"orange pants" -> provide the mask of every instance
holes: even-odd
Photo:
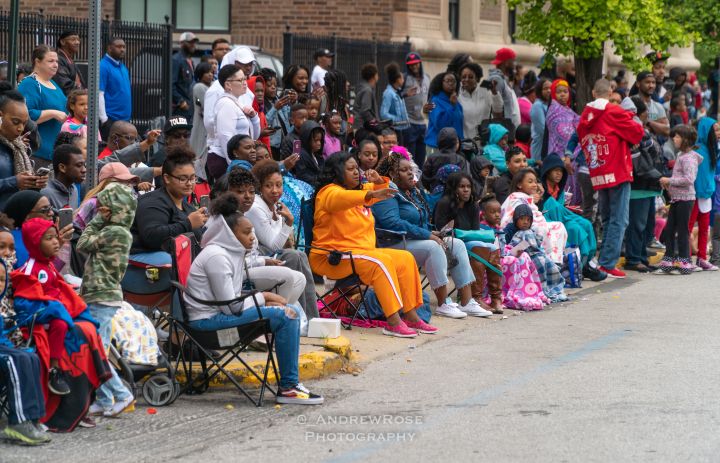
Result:
[[[415,309],[423,304],[421,281],[416,262],[412,254],[406,251],[387,248],[379,248],[369,250],[353,251],[353,258],[356,271],[363,283],[374,288],[376,295],[386,317],[393,315],[401,309],[405,312]],[[310,265],[314,273],[336,280],[344,278],[351,274],[352,269],[349,255],[344,257],[336,267],[328,262],[327,254],[319,254],[311,251],[309,258]]]

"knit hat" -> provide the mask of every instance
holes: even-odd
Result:
[[[525,204],[519,204],[513,212],[513,222],[516,226],[519,219],[523,217],[529,217],[532,225],[533,218],[533,214],[532,210],[529,205]]]
[[[28,215],[33,209],[37,203],[43,196],[42,194],[37,191],[31,190],[24,190],[16,193],[11,196],[6,203],[4,213],[13,220],[16,228],[20,228]]]

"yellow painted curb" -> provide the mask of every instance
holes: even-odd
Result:
[[[648,258],[649,264],[652,265],[656,265],[661,261],[664,256],[664,251],[660,250],[654,250],[657,254],[654,256]],[[622,257],[618,260],[617,268],[618,268],[622,269],[625,265],[625,259],[626,258]]]
[[[320,378],[336,373],[344,369],[349,362],[352,352],[351,344],[349,338],[342,337],[322,340],[322,347],[327,350],[304,353],[299,356],[299,376],[301,381]],[[242,363],[235,361],[225,368],[237,381],[244,385],[251,386],[259,386],[260,382]],[[261,378],[264,374],[265,360],[248,362],[249,365]],[[217,375],[210,383],[210,387],[225,387],[230,381],[222,375]],[[187,380],[182,371],[178,371],[176,375],[178,381],[182,384]],[[272,368],[268,374],[268,378],[271,384],[277,382]],[[199,363],[194,363],[193,370],[197,373],[201,372]]]

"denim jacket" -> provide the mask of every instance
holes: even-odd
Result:
[[[382,102],[380,110],[380,117],[384,120],[388,119],[393,121],[395,130],[404,130],[409,128],[408,115],[404,100],[399,92],[389,84],[383,94]]]
[[[414,189],[410,193],[413,199],[412,203],[404,194],[399,193],[388,199],[377,203],[372,206],[372,211],[375,218],[376,229],[381,229],[399,233],[394,241],[398,242],[402,239],[399,234],[404,234],[407,240],[426,240],[430,238],[431,232],[431,227],[429,221],[429,211],[424,206],[418,190]],[[394,183],[390,183],[390,187],[397,189],[397,187]],[[379,238],[383,233],[378,233]]]

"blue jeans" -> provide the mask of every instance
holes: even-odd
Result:
[[[113,404],[113,399],[120,401],[124,400],[133,395],[125,386],[120,379],[115,369],[111,367],[112,376],[96,391],[96,402],[105,410],[109,410]],[[108,306],[99,304],[88,304],[88,309],[91,315],[100,325],[98,331],[102,340],[106,352],[108,351],[111,340],[111,321],[119,307]]]
[[[422,169],[426,156],[425,140],[426,130],[426,126],[423,124],[410,124],[410,128],[403,131],[404,140],[404,147],[411,153],[416,164]]]
[[[300,327],[299,315],[294,318],[288,318],[283,309],[278,307],[264,306],[260,308],[262,316],[270,321],[271,330],[275,337],[275,346],[280,376],[280,387],[285,388],[293,387],[298,384],[298,366]],[[212,331],[235,327],[258,320],[258,314],[255,307],[251,307],[237,314],[229,315],[219,312],[210,318],[190,321],[189,325],[194,329],[204,331]],[[297,312],[303,309],[292,305],[287,305]]]
[[[651,208],[654,212],[654,197],[649,198],[635,199],[629,200],[629,223],[625,233],[625,255],[627,264],[635,264],[642,263],[647,265],[649,263],[646,246],[647,233],[647,228],[653,229],[648,222],[649,212]]]
[[[598,190],[598,207],[603,226],[603,238],[598,261],[599,265],[608,268],[614,268],[620,256],[623,239],[629,220],[629,207],[631,186],[628,181],[617,186]]]
[[[404,246],[403,242],[390,246],[396,249],[405,249],[413,255],[419,267],[423,267],[433,290],[448,284],[448,266],[445,252],[439,244],[431,240],[407,240]],[[461,240],[454,238],[449,246],[451,253],[458,261],[457,265],[449,271],[457,288],[462,288],[474,282],[475,278],[469,260],[465,245]]]

